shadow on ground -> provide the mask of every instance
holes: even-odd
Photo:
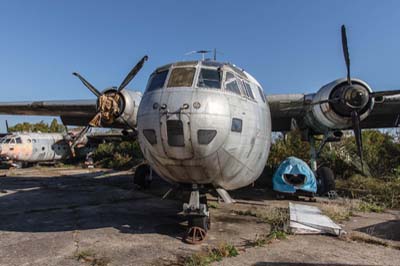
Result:
[[[400,220],[391,220],[389,221],[388,221],[372,225],[365,227],[359,228],[355,231],[357,231],[369,234],[369,235],[383,239],[389,240],[400,241]]]
[[[26,176],[22,177],[0,177],[0,188],[4,193],[0,193],[0,230],[5,231],[30,232],[51,232],[94,229],[98,228],[113,227],[124,233],[158,233],[177,238],[181,237],[186,228],[182,224],[184,218],[178,215],[181,209],[181,203],[173,200],[163,200],[159,198],[133,189],[131,175],[108,175],[112,172],[95,172],[95,173],[47,177]]]

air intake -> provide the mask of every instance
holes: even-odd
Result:
[[[167,129],[168,143],[170,146],[177,147],[181,147],[185,146],[184,139],[183,124],[181,120],[168,120],[167,123]]]

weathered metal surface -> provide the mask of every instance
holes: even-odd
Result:
[[[194,81],[191,87],[164,87],[160,89],[145,92],[138,113],[138,139],[143,152],[152,168],[170,182],[182,183],[211,184],[218,188],[231,189],[242,187],[251,183],[259,177],[263,169],[269,153],[271,123],[268,105],[263,102],[256,86],[260,86],[255,79],[245,72],[241,75],[250,83],[255,100],[248,98],[244,94],[240,95],[225,90],[224,86],[218,89],[197,87],[197,81],[202,63],[198,61]],[[171,120],[179,120],[183,123],[184,146],[171,146],[168,140],[167,122]],[[199,143],[197,132],[204,129],[218,131],[210,143],[206,145]],[[143,135],[143,130],[153,129],[156,133],[157,141],[154,145],[149,143]],[[231,130],[233,118],[242,119],[242,132],[235,132]],[[223,65],[223,75],[228,71],[235,73],[229,65]],[[206,66],[210,69],[218,69],[215,67]]]

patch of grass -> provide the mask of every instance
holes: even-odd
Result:
[[[366,177],[359,175],[352,175],[349,179],[343,180],[337,180],[336,183],[337,190],[346,196],[354,198],[360,199],[365,202],[370,203],[383,208],[400,208],[400,178],[380,178]],[[371,212],[377,209],[376,208],[372,208]]]
[[[271,225],[271,231],[277,230],[278,231],[282,231],[286,230],[287,224],[289,220],[289,213],[288,208],[278,208],[274,207],[276,208],[269,208],[262,210],[253,210],[249,209],[245,210],[236,210],[232,212],[238,215],[249,216],[260,218],[262,221]]]
[[[269,234],[267,239],[271,241],[274,240],[282,240],[287,239],[287,235],[286,232],[278,230],[274,230],[269,233],[271,234]]]
[[[324,214],[331,218],[333,221],[338,222],[349,220],[353,213],[353,209],[354,207],[349,204],[328,203],[321,205],[320,208]]]
[[[218,203],[214,202],[209,202],[208,205],[209,208],[214,209],[218,209],[219,206]]]
[[[262,217],[262,215],[253,210],[248,209],[246,210],[233,210],[232,212],[235,214],[243,216],[247,216],[258,217],[258,218]]]
[[[218,246],[199,253],[196,253],[190,256],[183,258],[182,261],[181,265],[188,266],[205,266],[209,265],[214,262],[218,262],[227,257],[235,257],[239,255],[239,253],[237,249],[234,245],[223,243]]]
[[[378,204],[362,201],[361,201],[358,207],[358,210],[364,212],[373,212],[380,213],[384,211],[384,207],[377,205]]]
[[[375,212],[379,213],[384,211],[383,207],[374,203],[367,202],[362,200],[343,199],[342,201],[327,202],[320,206],[322,212],[336,222],[342,222],[350,219],[354,212]]]
[[[74,256],[74,257],[77,261],[86,263],[91,266],[106,266],[110,263],[110,259],[106,257],[97,257],[97,256],[93,251],[89,250],[84,250],[77,252]]]

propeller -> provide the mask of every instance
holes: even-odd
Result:
[[[363,152],[362,137],[360,123],[360,112],[367,104],[370,100],[375,98],[393,95],[400,94],[400,90],[386,91],[371,92],[356,84],[352,84],[350,68],[350,58],[348,48],[348,43],[347,38],[346,29],[345,25],[342,25],[341,30],[342,43],[343,53],[347,71],[347,80],[348,86],[343,92],[341,101],[342,101],[346,104],[348,108],[352,109],[351,113],[352,125],[355,137],[357,148],[357,152],[359,156],[361,162],[361,166],[362,172],[364,172],[363,165]]]
[[[361,162],[361,169],[364,173],[363,164],[363,154],[362,137],[360,123],[360,111],[368,102],[372,94],[363,94],[360,90],[357,94],[351,80],[350,63],[350,58],[348,49],[348,45],[346,29],[345,25],[342,25],[341,30],[341,34],[343,53],[346,66],[347,74],[347,79],[348,87],[346,90],[348,91],[347,96],[348,94],[347,100],[351,101],[354,100],[358,103],[364,102],[358,105],[352,104],[350,105],[353,109],[351,113],[352,125],[357,147],[357,152]]]
[[[104,124],[108,125],[113,123],[114,121],[121,114],[122,97],[120,93],[132,80],[140,70],[148,59],[146,54],[132,69],[127,75],[124,79],[119,86],[116,91],[110,91],[102,93],[98,91],[95,87],[82,76],[79,73],[75,72],[72,74],[80,79],[80,81],[98,98],[97,112],[89,122],[79,133],[72,142],[70,146],[72,154],[74,155],[74,149],[83,137],[89,130],[92,127],[100,127]],[[124,119],[123,121],[129,126],[127,122]]]

